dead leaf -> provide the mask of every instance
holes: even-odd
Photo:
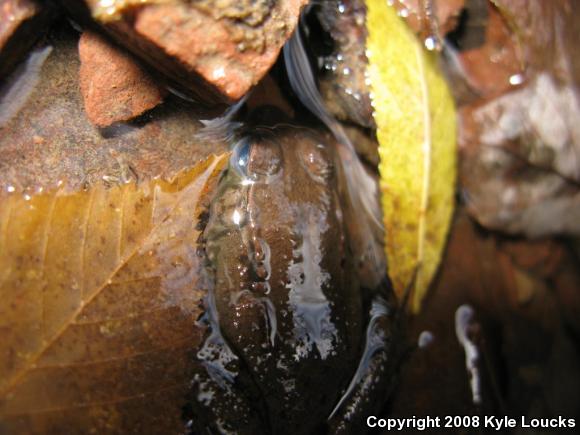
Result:
[[[100,186],[76,193],[57,192],[30,197],[13,194],[0,197],[0,378],[0,433],[182,433],[181,410],[191,377],[193,355],[202,333],[195,325],[204,288],[199,277],[201,265],[195,250],[199,230],[195,227],[208,193],[227,157],[223,155],[211,157],[170,181],[155,180],[138,185],[129,184],[109,189]]]
[[[371,84],[380,150],[381,187],[386,237],[386,247],[390,275],[397,293],[401,295],[410,282],[414,271],[419,267],[413,291],[411,307],[416,313],[437,269],[445,243],[454,205],[456,122],[454,104],[448,88],[437,67],[435,54],[427,52],[412,32],[397,15],[396,10],[381,0],[368,1],[367,26],[369,35],[367,41],[369,64],[368,72]]]

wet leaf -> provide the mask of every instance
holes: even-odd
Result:
[[[390,275],[399,296],[409,284],[415,269],[417,276],[411,296],[411,309],[416,312],[437,269],[445,243],[452,214],[456,168],[455,147],[456,142],[455,109],[449,90],[437,67],[435,54],[426,51],[414,35],[397,15],[395,9],[382,0],[371,0],[367,4],[369,74],[380,148],[380,164],[382,199],[386,234],[386,247]]]
[[[181,410],[192,376],[193,353],[202,333],[195,325],[205,287],[201,281],[201,265],[196,252],[198,217],[207,205],[207,194],[227,157],[211,157],[170,181],[156,180],[139,184],[127,184],[109,189],[100,186],[76,193],[56,192],[29,197],[13,194],[0,197],[0,407],[0,433],[182,433]]]

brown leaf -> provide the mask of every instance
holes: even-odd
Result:
[[[201,338],[201,331],[193,326],[199,314],[199,302],[204,290],[199,281],[201,265],[195,250],[199,232],[196,225],[209,189],[226,160],[225,155],[213,156],[170,181],[157,180],[139,185],[128,184],[110,189],[99,187],[72,194],[58,192],[31,197],[14,195],[0,197],[0,308],[0,433],[173,433],[182,431],[181,408],[191,377],[192,353]]]

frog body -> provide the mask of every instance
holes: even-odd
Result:
[[[213,201],[204,235],[212,285],[206,306],[210,333],[198,357],[207,370],[194,383],[195,397],[211,397],[196,414],[205,414],[206,420],[198,419],[197,428],[210,426],[215,433],[318,433],[324,428],[338,432],[348,425],[348,413],[361,407],[349,403],[353,400],[363,403],[366,390],[360,388],[369,369],[369,364],[382,350],[377,347],[363,368],[360,364],[368,339],[370,296],[362,291],[345,216],[333,149],[318,135],[307,129],[279,125],[272,128],[256,128],[239,140],[234,148],[229,166]],[[374,341],[388,341],[386,329],[381,326],[381,334],[373,332]],[[388,318],[386,311],[374,327]]]

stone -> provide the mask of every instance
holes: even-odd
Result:
[[[375,128],[372,112],[370,93],[366,78],[367,60],[365,50],[367,33],[366,28],[366,6],[362,0],[335,0],[322,3],[316,11],[316,15],[323,29],[332,41],[332,44],[320,44],[317,35],[315,40],[308,41],[308,46],[313,48],[316,54],[323,59],[323,65],[318,75],[320,92],[326,104],[327,109],[338,119],[366,128]],[[332,45],[333,49],[330,54],[325,53],[327,45]]]
[[[306,4],[306,0],[278,0],[246,1],[242,2],[209,0],[190,2],[181,1],[169,3],[154,1],[126,1],[108,2],[105,6],[102,2],[86,1],[94,19],[121,44],[125,46],[176,82],[180,89],[207,104],[231,103],[241,98],[266,74],[276,60],[283,45],[295,29],[302,6]],[[76,2],[68,0],[67,5],[73,10],[78,9]]]
[[[534,238],[557,235],[579,236],[580,232],[580,165],[578,157],[580,153],[580,95],[577,90],[580,79],[580,64],[576,59],[577,36],[580,20],[570,12],[574,6],[571,0],[548,2],[537,0],[525,2],[514,0],[504,0],[488,10],[484,40],[479,45],[458,43],[462,74],[476,98],[459,102],[459,123],[460,177],[464,202],[469,213],[484,227],[515,235],[523,235]]]
[[[32,194],[57,188],[73,191],[98,184],[114,185],[130,181],[145,181],[155,177],[170,178],[183,169],[193,166],[213,153],[218,154],[229,151],[228,143],[217,140],[212,141],[199,137],[203,126],[202,119],[212,119],[217,113],[200,111],[199,107],[170,94],[163,103],[135,121],[117,123],[105,128],[96,128],[89,120],[84,111],[79,79],[78,33],[67,26],[57,26],[50,34],[52,49],[42,65],[38,67],[37,83],[17,111],[0,126],[0,191],[28,192]]]
[[[418,35],[425,37],[431,32],[440,33],[436,37],[441,37],[454,29],[457,25],[461,13],[465,5],[465,0],[393,0],[393,6],[397,8],[399,14]]]
[[[42,5],[34,0],[0,0],[0,80],[10,73],[16,64],[32,46],[41,35],[46,28],[52,14],[52,9],[46,5]]]
[[[79,41],[80,69],[80,86],[86,113],[90,121],[96,126],[105,127],[117,122],[130,120],[140,115],[161,103],[166,92],[154,80],[135,60],[129,53],[111,43],[96,33],[87,31],[83,33]]]
[[[468,85],[478,96],[490,98],[498,96],[510,90],[524,80],[523,62],[521,50],[515,34],[510,30],[508,24],[494,6],[488,4],[486,14],[478,20],[486,24],[484,32],[484,40],[480,45],[475,41],[461,41],[465,46],[460,46],[458,57]],[[476,19],[467,21],[468,25]]]

